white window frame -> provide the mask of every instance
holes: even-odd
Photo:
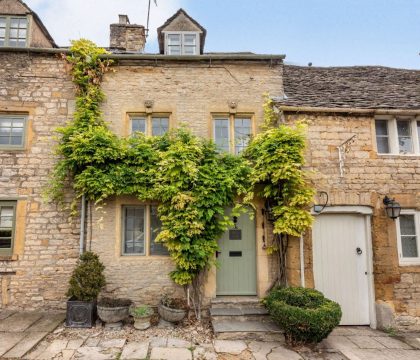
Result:
[[[180,55],[173,55],[176,56],[192,56],[199,55],[200,53],[200,34],[199,32],[187,31],[166,31],[164,32],[165,40],[165,55],[171,55],[169,52],[169,43],[168,39],[169,35],[180,35],[181,40],[180,45]],[[196,37],[195,55],[189,54],[185,54],[185,43],[184,45],[185,40],[184,40],[186,35],[195,35]]]
[[[20,48],[28,47],[29,37],[29,30],[30,22],[28,17],[26,16],[12,15],[0,15],[0,17],[5,18],[6,20],[5,34],[4,45],[0,45],[0,47],[10,47],[10,40],[11,20],[14,19],[26,19],[26,32],[25,45],[20,47]],[[20,46],[12,46],[14,47],[18,47]]]
[[[415,117],[411,116],[379,116],[375,118],[375,125],[377,120],[382,120],[387,121],[388,132],[389,146],[390,153],[380,153],[377,148],[376,131],[376,125],[375,128],[375,144],[378,155],[388,155],[411,156],[416,156],[420,155],[419,135],[417,129],[417,121],[420,121],[420,117],[418,116]],[[413,152],[405,153],[400,153],[399,148],[398,136],[397,125],[398,120],[410,121],[411,129],[411,135],[413,146]]]
[[[396,228],[397,238],[398,250],[399,266],[405,266],[420,265],[420,212],[412,209],[401,209],[401,215],[413,215],[414,217],[415,229],[416,233],[417,247],[418,256],[416,258],[412,257],[408,258],[409,257],[403,257],[402,248],[401,236],[400,223],[399,217],[396,221]]]

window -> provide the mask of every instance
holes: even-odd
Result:
[[[122,207],[122,255],[169,255],[168,251],[164,244],[155,242],[156,238],[160,231],[161,227],[161,223],[158,216],[157,206],[153,205],[128,205]]]
[[[420,214],[420,213],[412,210],[402,210],[401,214],[397,221],[398,244],[398,248],[400,264],[405,265],[420,264],[419,247]]]
[[[24,148],[25,144],[25,138],[26,118],[25,116],[5,115],[0,115],[0,148],[16,149],[20,149]]]
[[[243,117],[231,115],[226,117],[215,117],[213,123],[213,130],[214,140],[217,146],[220,150],[237,154],[241,153],[246,148],[253,133],[252,126],[252,119],[249,117]]]
[[[412,118],[402,117],[395,117],[397,118],[377,119],[375,123],[377,150],[379,154],[420,154],[420,121]]]
[[[131,134],[134,134],[136,132],[141,132],[147,135],[152,136],[161,136],[165,134],[165,133],[169,131],[169,116],[160,116],[144,115],[140,116],[130,115],[131,130]]]
[[[192,32],[180,32],[176,33],[166,33],[166,55],[195,55],[199,54],[199,34]]]
[[[19,47],[26,47],[27,41],[27,35],[28,21],[26,17],[4,16],[0,16],[0,46]]]
[[[14,241],[16,210],[16,201],[0,201],[0,255],[12,255],[13,245]]]

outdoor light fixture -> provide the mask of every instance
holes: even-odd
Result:
[[[320,192],[319,193],[319,197],[320,199],[325,198],[325,200],[323,204],[314,204],[313,209],[314,212],[318,214],[322,212],[326,206],[327,206],[329,197],[327,192],[323,191],[322,191]]]
[[[270,199],[266,199],[265,204],[264,211],[268,221],[269,221],[274,224],[275,218],[273,211],[272,205]]]
[[[382,202],[384,203],[386,212],[388,217],[394,220],[400,216],[401,208],[400,204],[393,199],[392,199],[387,196],[386,195]]]

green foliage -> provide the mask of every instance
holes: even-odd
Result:
[[[119,138],[109,130],[102,117],[100,106],[105,97],[100,85],[104,74],[110,70],[111,63],[104,56],[107,52],[86,39],[72,42],[70,54],[65,58],[72,66],[71,72],[77,92],[74,120],[65,127],[58,130],[61,135],[57,151],[60,158],[53,172],[49,193],[53,199],[60,200],[67,185],[72,187],[76,195],[73,204],[84,194],[89,201],[101,202],[111,196],[132,195],[143,201],[159,201],[159,216],[162,223],[162,230],[156,240],[165,244],[176,266],[170,276],[179,285],[190,285],[213,261],[218,239],[231,223],[224,214],[226,207],[233,205],[239,197],[245,195],[246,202],[250,203],[253,196],[252,188],[263,182],[267,184],[261,194],[265,197],[273,197],[277,200],[275,231],[298,235],[310,224],[310,216],[303,208],[308,204],[313,192],[306,187],[301,168],[303,161],[304,135],[302,131],[283,126],[278,129],[271,129],[255,138],[243,156],[235,156],[218,152],[213,142],[192,135],[189,131],[182,128],[160,137],[148,137],[140,133],[130,139]],[[264,111],[269,123],[275,116],[267,105]],[[280,183],[282,190],[277,190]]]
[[[328,336],[335,327],[339,325],[342,314],[339,304],[328,299],[320,292],[314,289],[300,288],[285,288],[277,287],[272,290],[268,296],[264,299],[264,303],[273,319],[285,332],[285,336],[287,341],[292,344],[311,343],[318,343]]]
[[[136,317],[138,318],[150,316],[153,314],[153,309],[146,305],[144,305],[130,309],[130,315],[131,315],[136,318]]]
[[[256,190],[258,195],[270,200],[275,218],[273,233],[278,234],[287,234],[293,236],[300,236],[312,223],[312,217],[308,210],[313,199],[314,191],[307,181],[305,172],[302,168],[304,164],[304,155],[306,143],[306,126],[300,123],[293,127],[283,124],[277,125],[273,120],[279,117],[274,113],[272,100],[268,99],[264,106],[266,131],[259,134],[253,139],[245,151],[244,156],[252,162],[252,167],[250,178],[252,188]],[[252,200],[255,192],[249,192],[248,201]]]
[[[105,268],[103,264],[100,261],[98,255],[91,252],[86,252],[81,255],[69,281],[70,285],[66,295],[80,301],[93,301],[97,298],[101,290],[106,284],[105,277],[103,273]]]

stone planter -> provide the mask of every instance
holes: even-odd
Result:
[[[97,311],[96,300],[88,302],[84,301],[80,301],[72,299],[67,300],[66,323],[66,327],[77,328],[89,328],[93,327],[96,321],[97,315]]]
[[[147,306],[141,306],[139,307],[130,309],[130,314],[134,319],[134,328],[138,330],[144,330],[148,329],[151,325],[151,317],[152,317],[154,313],[153,309]]]
[[[124,300],[113,300],[111,301],[101,301],[97,307],[98,315],[101,320],[106,323],[107,328],[122,328],[122,321],[129,316],[129,309],[131,302]]]
[[[166,321],[173,323],[175,323],[179,322],[184,319],[187,313],[186,310],[182,309],[176,309],[168,307],[160,303],[158,306],[158,312],[161,318]]]

